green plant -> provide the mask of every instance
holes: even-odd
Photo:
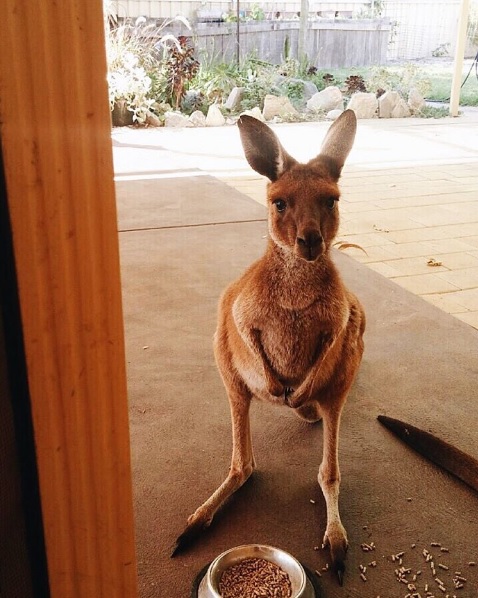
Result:
[[[190,88],[201,92],[209,102],[220,102],[224,101],[235,86],[242,86],[244,78],[241,74],[241,68],[235,63],[220,63],[208,60],[207,56],[201,56],[199,62],[199,68],[195,76],[190,82]]]
[[[300,59],[289,57],[283,60],[282,62],[278,67],[278,73],[283,76],[287,77],[304,78],[308,78],[310,77],[309,73],[310,69],[316,68],[310,65],[306,55]]]
[[[363,19],[368,18],[377,18],[382,16],[385,6],[385,0],[370,0],[364,3],[364,8],[361,9],[357,15],[357,18]]]
[[[340,81],[338,81],[335,75],[329,72],[321,71],[315,69],[315,72],[311,73],[308,78],[314,83],[319,91],[331,85],[336,86],[340,85]]]
[[[187,115],[191,114],[195,111],[199,110],[205,114],[206,114],[208,105],[204,96],[202,92],[197,90],[189,90],[182,99],[181,104],[181,112]]]
[[[286,61],[290,58],[290,39],[289,35],[286,35],[284,40],[283,51],[283,60]]]
[[[178,45],[178,42],[174,36],[163,31],[173,20],[179,20],[184,24],[189,27],[186,21],[181,17],[166,21],[159,26],[155,24],[148,24],[144,18],[137,19],[134,24],[127,21],[121,25],[112,24],[110,13],[106,6],[105,15],[105,33],[108,70],[107,76],[111,111],[119,103],[124,103],[133,116],[133,121],[137,123],[143,123],[154,108],[160,86],[158,74],[161,63],[161,48],[166,44]]]
[[[263,8],[257,4],[253,4],[250,9],[248,14],[243,11],[240,11],[239,18],[240,22],[252,21],[250,20],[260,21],[265,20],[265,14]],[[237,22],[237,10],[229,10],[228,12],[223,14],[223,20],[226,22]]]
[[[290,80],[286,80],[281,86],[281,88],[285,94],[291,101],[295,107],[299,107],[303,103],[304,97],[304,86],[303,82],[299,81]]]
[[[445,107],[425,105],[417,111],[416,110],[415,116],[425,118],[443,118],[449,116],[449,109]]]
[[[275,82],[278,73],[270,66],[262,67],[256,69],[248,68],[247,75],[243,85],[244,89],[244,94],[241,103],[242,110],[252,109],[257,106],[262,109],[265,96],[269,94],[276,95],[280,95],[280,91]]]
[[[265,20],[265,14],[263,8],[259,5],[254,3],[251,7],[250,12],[247,19],[252,20],[261,21]]]
[[[366,92],[367,90],[364,79],[361,75],[349,75],[345,81],[346,89],[346,93],[351,95],[356,92]]]
[[[366,80],[366,88],[373,92],[379,89],[387,91],[392,90],[398,91],[404,96],[408,95],[408,92],[413,88],[417,89],[419,93],[425,97],[430,89],[430,81],[425,72],[416,65],[408,62],[405,66],[397,68],[373,67],[370,71],[370,73]]]
[[[113,71],[108,73],[109,97],[112,111],[116,103],[125,102],[128,110],[133,113],[133,121],[141,123],[145,121],[148,113],[151,109],[154,99],[149,96],[151,85],[151,80],[147,75],[145,69],[138,64],[138,58],[129,52],[124,57],[122,66]]]
[[[450,43],[444,43],[442,44],[441,44],[434,50],[431,53],[433,57],[439,57],[448,56],[449,54]]]
[[[187,88],[187,84],[194,78],[199,69],[199,63],[194,56],[194,49],[189,40],[186,36],[178,36],[177,42],[164,46],[164,51],[162,68],[162,72],[166,82],[166,89],[168,98],[174,106],[176,110],[178,110]]]

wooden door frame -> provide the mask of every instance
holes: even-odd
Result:
[[[51,597],[134,598],[137,594],[126,377],[118,242],[103,27],[102,0],[4,0],[0,25],[0,130],[21,315],[34,434]]]

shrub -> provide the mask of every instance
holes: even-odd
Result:
[[[174,21],[179,20],[188,27],[188,23],[181,17],[166,21],[159,26],[155,24],[148,24],[145,19],[140,17],[133,24],[127,21],[121,25],[112,24],[105,10],[105,31],[109,94],[111,111],[118,102],[123,103],[132,114],[133,122],[143,123],[150,112],[155,110],[156,102],[161,99],[163,84],[160,74],[162,60],[161,49],[167,45],[179,47],[179,42],[173,35],[164,33],[164,28]]]
[[[166,100],[171,102],[177,111],[186,92],[188,83],[192,80],[198,71],[199,67],[199,63],[194,56],[194,50],[189,39],[184,36],[180,36],[172,43],[163,45],[164,50],[161,71],[165,81]]]
[[[405,97],[412,88],[417,89],[421,95],[426,96],[430,90],[431,86],[430,81],[424,72],[416,65],[408,62],[405,66],[394,69],[382,67],[373,67],[366,81],[366,86],[369,91],[374,92],[380,89],[385,91],[392,90],[397,91]]]

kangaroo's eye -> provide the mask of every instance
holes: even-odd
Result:
[[[335,207],[336,199],[335,197],[328,197],[327,199],[326,197],[325,203],[326,207],[331,210]]]
[[[278,212],[284,212],[286,208],[287,204],[286,203],[283,199],[276,199],[278,200],[274,200],[273,203],[275,206]]]

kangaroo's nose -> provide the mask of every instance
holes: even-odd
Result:
[[[323,239],[319,232],[315,231],[309,231],[311,232],[306,232],[300,236],[297,237],[297,242],[307,248],[311,249],[316,247],[322,243]]]

